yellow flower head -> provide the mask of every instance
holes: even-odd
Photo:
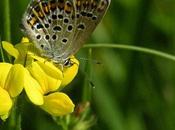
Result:
[[[14,64],[21,64],[25,66],[24,77],[24,88],[28,97],[32,103],[39,106],[46,111],[52,115],[56,116],[68,114],[74,110],[74,105],[70,98],[65,94],[57,91],[59,88],[59,90],[68,84],[73,80],[76,75],[78,71],[79,63],[77,59],[76,60],[74,56],[71,57],[71,62],[72,60],[73,64],[71,67],[63,68],[63,70],[62,70],[53,63],[50,61],[39,56],[37,52],[35,53],[34,54],[36,48],[33,47],[33,44],[29,43],[29,41],[27,38],[23,38],[21,42],[14,47],[13,45],[7,42],[3,42],[3,47],[9,54],[15,58]]]
[[[0,63],[0,96],[0,118],[4,120],[7,118],[10,111],[12,107],[13,102],[13,98],[14,98],[19,95],[22,91],[23,90],[24,78],[24,67],[22,65],[18,64],[13,65],[8,63]]]

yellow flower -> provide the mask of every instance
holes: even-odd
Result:
[[[73,63],[74,64],[70,67],[67,67],[63,68],[63,78],[62,82],[61,87],[62,88],[69,84],[74,78],[78,72],[79,62],[74,56],[72,56],[70,57]]]
[[[28,97],[32,103],[39,106],[44,110],[51,114],[51,115],[58,116],[67,114],[73,111],[74,109],[74,105],[70,98],[65,94],[57,91],[59,88],[59,90],[68,84],[73,80],[76,75],[78,71],[79,63],[77,59],[76,60],[74,56],[71,56],[71,60],[74,64],[70,67],[65,68],[64,67],[62,71],[59,67],[56,67],[50,60],[50,62],[45,59],[41,57],[36,55],[38,53],[32,53],[36,49],[31,42],[30,44],[28,38],[23,38],[21,43],[17,44],[15,47],[11,44],[7,42],[2,42],[3,46],[3,47],[9,54],[15,58],[14,64],[21,64],[25,66],[24,83],[24,88]]]
[[[23,90],[24,80],[24,67],[22,65],[18,64],[13,65],[8,63],[0,63],[0,118],[4,120],[7,118],[8,118],[9,113],[12,107],[13,102],[13,98],[17,97],[22,91]]]

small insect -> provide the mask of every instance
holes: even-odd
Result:
[[[73,65],[69,56],[73,55],[80,49],[101,20],[110,4],[110,0],[32,0],[28,6],[26,11],[24,14],[22,19],[23,31],[30,39],[39,50],[42,56],[46,57],[50,59],[55,63],[60,64],[64,66],[68,66]]]

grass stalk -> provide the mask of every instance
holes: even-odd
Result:
[[[87,44],[83,47],[86,48],[112,48],[121,49],[135,51],[141,52],[157,56],[167,59],[174,61],[175,61],[175,56],[171,54],[170,54],[160,51],[148,48],[135,46],[131,45],[115,44],[105,43],[101,43],[103,44]]]

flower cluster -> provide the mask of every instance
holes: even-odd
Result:
[[[66,67],[62,69],[62,68],[47,60],[40,56],[34,51],[35,49],[33,45],[27,38],[23,38],[21,42],[14,46],[10,43],[4,41],[2,42],[3,48],[8,54],[14,57],[14,64],[6,63],[0,63],[0,118],[4,120],[9,117],[8,116],[13,105],[13,101],[24,89],[29,99],[33,104],[37,105],[44,110],[50,114],[54,116],[59,116],[67,114],[73,112],[74,108],[74,105],[70,98],[64,93],[58,91],[71,82],[74,78],[78,72],[79,64],[78,60],[73,56],[71,56],[71,60],[74,64],[70,67]]]

